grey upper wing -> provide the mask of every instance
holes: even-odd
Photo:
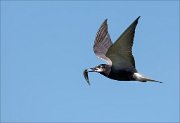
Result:
[[[140,17],[140,16],[127,28],[117,40],[109,49],[106,54],[107,57],[110,58],[114,66],[117,66],[123,68],[127,68],[131,69],[132,67],[134,70],[135,66],[135,62],[134,58],[132,54],[132,50],[133,42],[135,31],[136,25],[137,27],[138,20]]]
[[[108,31],[107,18],[102,24],[99,29],[96,35],[96,37],[94,43],[93,50],[97,57],[103,59],[101,60],[105,60],[109,65],[113,65],[112,64],[111,60],[107,57],[105,55],[107,52],[109,48],[112,44],[112,42],[109,34]]]

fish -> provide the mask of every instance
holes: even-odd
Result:
[[[83,72],[84,77],[88,84],[90,85],[89,77],[88,76],[88,71],[89,73],[88,69],[85,69]]]

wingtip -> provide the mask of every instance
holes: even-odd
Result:
[[[107,20],[109,19],[105,18],[104,23],[107,23]]]
[[[106,18],[101,25],[100,28],[105,25],[107,25],[107,18]]]
[[[136,20],[137,22],[141,16],[138,16]]]

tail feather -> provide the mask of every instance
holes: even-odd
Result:
[[[154,82],[164,83],[163,82],[155,80],[154,80],[147,78],[143,78],[147,81]]]
[[[134,77],[135,80],[143,82],[149,81],[152,82],[164,83],[163,82],[151,79],[144,76],[138,73],[134,73],[133,77]]]

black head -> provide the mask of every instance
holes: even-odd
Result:
[[[103,73],[101,72],[105,71],[106,67],[106,64],[101,64],[94,67],[95,68],[90,68],[89,72],[94,72]]]
[[[100,73],[104,75],[108,75],[111,69],[111,66],[106,64],[101,64],[94,67],[95,68],[90,68],[89,72],[96,72]]]
[[[108,76],[111,71],[111,65],[101,64],[94,67],[95,68],[85,69],[83,73],[85,78],[89,85],[90,85],[88,74],[88,72],[96,72],[101,74],[107,77],[108,77]]]

